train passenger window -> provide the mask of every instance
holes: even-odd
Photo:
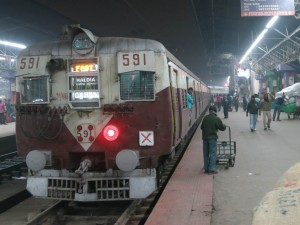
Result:
[[[133,71],[131,72],[127,72],[119,74],[120,78],[120,99],[123,100],[153,100],[155,99],[154,92],[154,72],[144,71]]]
[[[48,78],[46,77],[37,77],[39,78],[33,77],[26,77],[28,78],[24,78],[22,85],[22,91],[21,102],[27,104],[34,104],[47,103],[49,102],[48,93],[48,87],[47,82],[48,84]]]
[[[187,90],[183,89],[181,90],[182,104],[182,105],[184,109],[187,108]]]

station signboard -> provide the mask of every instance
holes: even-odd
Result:
[[[265,80],[265,78],[263,74],[256,74],[255,77],[256,80]]]
[[[294,0],[241,0],[241,15],[242,17],[251,16],[277,16],[275,15],[282,16],[293,16],[295,13],[295,9]]]

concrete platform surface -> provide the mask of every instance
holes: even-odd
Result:
[[[167,185],[164,191],[150,216],[145,224],[148,225],[210,225],[211,223],[213,189],[213,179],[214,175],[209,175],[204,173],[203,168],[202,139],[201,137],[202,133],[199,126],[186,152]]]
[[[15,122],[10,122],[12,123],[8,123],[5,125],[0,125],[0,138],[3,137],[14,135],[15,135]]]

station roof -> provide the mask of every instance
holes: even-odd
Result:
[[[271,17],[241,17],[240,7],[240,0],[153,0],[149,1],[135,0],[87,0],[83,1],[65,0],[0,0],[0,39],[12,41],[28,45],[38,42],[59,39],[61,27],[68,24],[79,24],[83,27],[92,31],[95,35],[104,37],[113,36],[133,37],[153,39],[161,42],[173,54],[191,70],[210,85],[222,85],[225,78],[232,73],[232,64],[236,64],[265,26]],[[296,55],[290,63],[299,66],[299,34],[297,30],[300,20],[292,16],[287,17],[282,16],[249,57],[252,61],[250,65],[250,60],[243,66],[251,66],[258,72],[275,69],[278,63],[288,61],[282,56],[289,51]],[[18,54],[14,49],[2,49],[2,51],[8,51],[12,54]],[[296,9],[300,8],[297,0],[295,0]],[[281,41],[283,46],[277,46]],[[275,52],[285,52],[280,55]],[[296,31],[293,37],[289,36]]]

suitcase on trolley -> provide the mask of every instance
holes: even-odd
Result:
[[[217,164],[220,165],[225,165],[227,169],[229,167],[234,167],[236,154],[236,142],[231,140],[231,131],[230,127],[228,127],[229,131],[229,141],[218,141],[217,144]]]

